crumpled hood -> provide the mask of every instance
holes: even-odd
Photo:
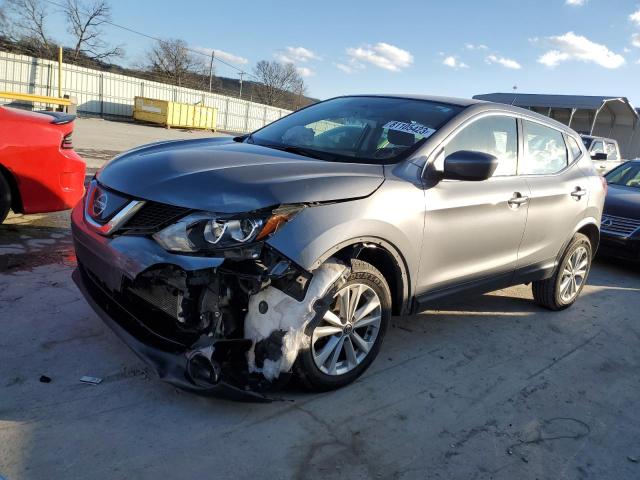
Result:
[[[204,139],[157,143],[135,149],[113,159],[98,173],[97,178],[103,185],[134,197],[195,209],[226,213],[243,212],[281,204],[334,201],[366,197],[375,191],[384,180],[383,166],[379,165],[322,161],[256,145],[234,142],[227,138]]]
[[[605,214],[627,218],[637,219],[640,220],[640,189],[620,186],[609,185],[603,212]]]

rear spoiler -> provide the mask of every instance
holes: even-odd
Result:
[[[76,115],[64,113],[65,112],[43,111],[38,111],[38,113],[45,114],[54,117],[51,123],[56,125],[60,125],[70,123],[74,121],[76,117]]]

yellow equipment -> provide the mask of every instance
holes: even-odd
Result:
[[[164,125],[168,128],[173,127],[196,129],[203,129],[215,131],[217,127],[217,109],[212,107],[207,107],[199,104],[193,105],[161,100],[152,99],[143,97],[135,97],[133,116],[135,120],[160,124]]]

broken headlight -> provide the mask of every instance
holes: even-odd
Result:
[[[191,253],[204,252],[237,247],[265,240],[272,235],[284,224],[300,211],[305,206],[284,206],[271,211],[251,213],[233,216],[202,212],[192,214],[154,234],[153,238],[166,250],[176,252]]]

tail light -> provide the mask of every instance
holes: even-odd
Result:
[[[72,133],[68,133],[68,134],[64,136],[61,146],[62,149],[72,149],[73,147]]]
[[[604,176],[600,176],[600,180],[602,184],[604,191],[605,195],[607,194],[608,188],[608,184],[606,179]]]

